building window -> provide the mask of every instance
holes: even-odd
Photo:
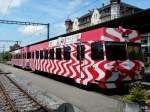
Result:
[[[44,59],[48,59],[48,50],[44,50]]]
[[[85,46],[83,45],[78,45],[77,48],[77,59],[79,60],[83,60],[85,57]]]
[[[54,49],[50,49],[50,59],[54,59]]]
[[[103,45],[101,43],[95,42],[96,43],[92,43],[91,46],[91,58],[94,60],[103,60],[104,59],[103,50]]]
[[[36,51],[36,59],[39,59],[39,51]]]
[[[96,17],[93,18],[97,19],[97,14],[93,15]]]
[[[62,59],[61,54],[61,48],[56,48],[56,58],[57,60],[61,60]]]
[[[43,50],[40,50],[40,59],[43,59]]]
[[[64,47],[64,60],[70,60],[71,56],[70,58],[71,48],[69,46],[68,47]]]

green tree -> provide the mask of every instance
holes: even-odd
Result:
[[[9,52],[5,52],[2,57],[4,61],[10,61],[11,59],[11,53]]]

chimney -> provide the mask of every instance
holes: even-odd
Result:
[[[120,4],[121,0],[110,0],[111,5],[113,3],[115,3]]]
[[[106,4],[102,3],[102,7],[106,6],[104,5]]]
[[[72,27],[73,23],[71,19],[67,19],[66,21],[65,19],[66,32],[71,32],[72,31]]]

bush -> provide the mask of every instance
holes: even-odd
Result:
[[[140,104],[142,104],[146,102],[147,99],[148,101],[148,95],[145,89],[143,89],[142,85],[138,83],[137,83],[133,85],[132,85],[131,89],[129,91],[129,95],[123,97],[123,101],[126,102],[136,102]]]

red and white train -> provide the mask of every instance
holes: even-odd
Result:
[[[135,30],[126,29],[120,28],[108,28],[104,27],[80,33],[75,33],[77,34],[56,37],[52,39],[39,42],[19,49],[11,52],[12,54],[12,65],[19,66],[23,68],[29,68],[34,71],[36,70],[50,73],[74,79],[78,83],[84,85],[93,84],[97,84],[101,88],[110,89],[114,88],[118,88],[122,83],[127,83],[135,81],[142,80],[144,75],[144,65],[142,61],[141,48],[140,34]]]

